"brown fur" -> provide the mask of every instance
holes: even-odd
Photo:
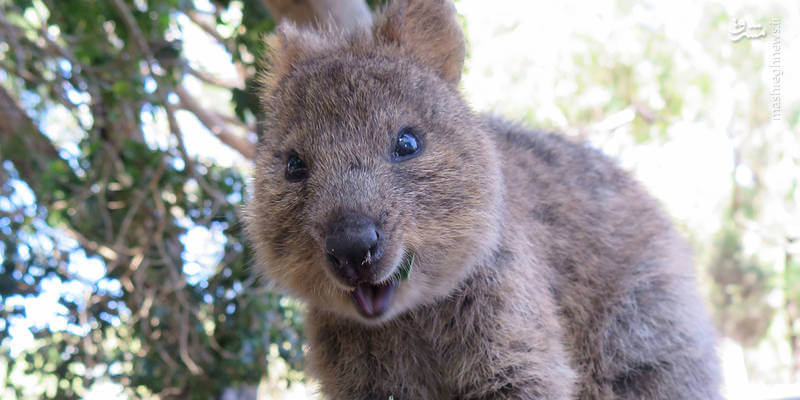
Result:
[[[259,144],[253,198],[248,205],[248,229],[261,262],[272,278],[309,304],[306,325],[310,343],[310,369],[331,399],[491,399],[717,399],[718,377],[712,330],[696,292],[690,251],[655,202],[628,176],[600,153],[556,135],[530,131],[505,121],[472,113],[456,89],[464,57],[464,41],[451,3],[444,0],[399,0],[378,16],[371,32],[304,31],[284,23],[271,40],[270,75],[264,77],[262,96],[267,116],[266,133]],[[399,284],[388,311],[378,319],[365,319],[357,313],[346,286],[334,278],[325,256],[322,233],[332,214],[352,209],[373,218],[387,235],[385,260],[374,272],[376,281],[392,275],[405,250],[417,255],[410,279]],[[424,151],[417,158],[393,164],[388,157],[399,128],[412,125],[423,132]],[[298,183],[286,182],[284,172],[289,150],[295,150],[309,166],[308,180]]]

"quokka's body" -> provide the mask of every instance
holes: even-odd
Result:
[[[270,42],[272,53],[262,94],[267,122],[258,149],[253,198],[248,205],[248,231],[267,274],[308,303],[309,371],[320,381],[323,394],[332,399],[609,399],[717,399],[718,374],[712,331],[696,291],[690,251],[656,203],[637,183],[598,152],[554,134],[537,132],[471,111],[456,90],[464,57],[464,41],[452,4],[444,0],[397,0],[376,17],[372,28],[352,32],[306,31],[283,24]]]

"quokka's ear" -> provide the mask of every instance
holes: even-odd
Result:
[[[273,33],[265,38],[265,45],[266,53],[264,73],[260,78],[261,87],[269,89],[274,87],[281,79],[291,71],[294,66],[318,52],[323,51],[331,45],[326,38],[315,30],[300,28],[293,23],[287,21],[279,24]]]
[[[452,0],[394,0],[376,19],[373,30],[376,40],[398,44],[406,54],[418,62],[432,69],[445,80],[454,86],[459,82],[465,57],[465,40]]]

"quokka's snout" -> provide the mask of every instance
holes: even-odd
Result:
[[[378,278],[376,268],[380,262],[384,253],[384,234],[373,219],[356,211],[347,211],[336,213],[328,224],[324,240],[325,250],[330,266],[340,280],[346,285],[353,287],[360,283],[372,283]]]
[[[382,316],[390,306],[398,282],[394,277],[397,268],[393,263],[396,243],[391,243],[380,222],[359,211],[351,209],[333,212],[324,230],[324,252],[328,261],[328,267],[333,276],[349,293],[354,307],[363,318],[371,319]]]

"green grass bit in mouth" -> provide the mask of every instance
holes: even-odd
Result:
[[[413,252],[406,252],[406,253],[400,266],[398,271],[400,282],[405,281],[409,279],[410,275],[413,265],[414,261],[414,257],[415,257]]]

